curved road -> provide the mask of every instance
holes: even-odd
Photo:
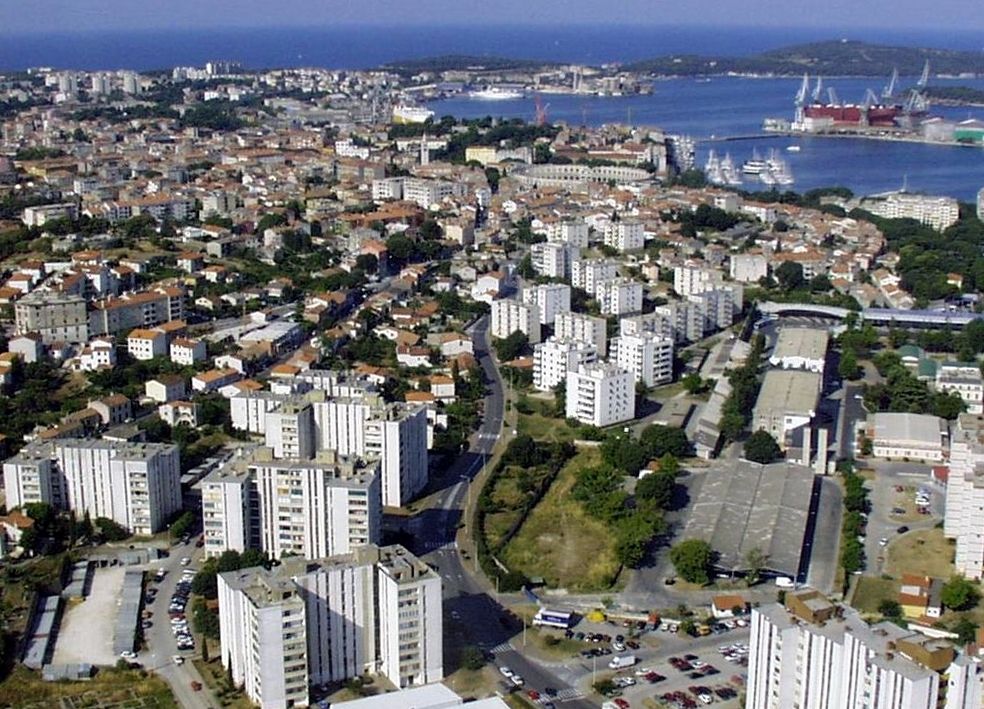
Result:
[[[476,570],[465,568],[456,545],[456,535],[463,515],[470,484],[481,470],[501,434],[504,409],[503,382],[490,354],[488,337],[489,317],[484,315],[471,327],[475,356],[481,367],[488,389],[481,425],[468,451],[461,455],[443,475],[448,485],[433,498],[433,505],[410,520],[410,530],[414,538],[414,552],[437,568],[443,579],[445,607],[454,619],[458,619],[470,643],[496,653],[498,665],[507,665],[525,678],[525,689],[553,688],[562,694],[564,707],[590,709],[594,704],[579,698],[577,690],[545,667],[532,661],[508,644],[521,628],[508,619],[505,609],[474,576]]]

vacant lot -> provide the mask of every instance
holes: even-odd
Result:
[[[548,586],[580,591],[589,591],[609,588],[613,582],[619,567],[614,555],[614,540],[605,524],[588,516],[577,502],[570,497],[570,491],[576,480],[576,471],[601,463],[598,449],[581,450],[562,470],[545,496],[532,512],[519,532],[503,551],[502,558],[506,565],[527,575],[543,577]]]
[[[933,576],[947,579],[956,572],[953,564],[954,554],[954,547],[943,535],[943,530],[938,528],[912,531],[893,539],[888,548],[888,553],[885,569],[886,573],[898,577],[905,573]]]
[[[518,415],[517,430],[519,434],[527,434],[538,440],[557,441],[568,441],[576,439],[577,429],[568,426],[564,418],[555,416],[555,408],[553,396],[545,399],[523,396],[515,406]]]
[[[858,584],[854,594],[852,605],[862,613],[871,614],[878,614],[879,605],[885,600],[897,600],[900,585],[897,580],[877,577],[862,576],[858,580]]]
[[[97,665],[114,665],[118,659],[113,652],[113,633],[125,569],[120,567],[95,568],[89,595],[82,601],[71,601],[66,608],[57,639],[53,661],[56,665],[86,662]]]
[[[67,709],[78,707],[97,707],[104,709],[176,709],[178,705],[166,684],[158,677],[135,670],[101,670],[93,680],[82,682],[42,682],[40,675],[18,665],[0,685],[0,706],[24,709],[47,709],[51,707],[63,707]]]

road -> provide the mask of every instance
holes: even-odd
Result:
[[[525,678],[525,689],[556,688],[565,698],[564,706],[587,709],[595,705],[580,698],[580,691],[554,674],[550,668],[540,665],[510,646],[510,639],[523,628],[507,615],[506,609],[473,577],[474,569],[466,569],[456,544],[456,536],[472,481],[479,472],[490,455],[502,431],[504,408],[503,383],[489,350],[488,330],[490,318],[483,316],[469,330],[473,340],[475,357],[480,365],[488,388],[481,425],[474,436],[469,450],[460,456],[443,475],[448,485],[432,498],[431,506],[414,517],[409,524],[409,529],[414,538],[413,551],[437,568],[444,582],[444,602],[446,613],[467,621],[460,624],[469,642],[496,654],[497,664],[506,664]]]
[[[156,584],[158,592],[153,603],[146,605],[153,613],[151,627],[145,630],[146,649],[138,652],[138,660],[147,669],[156,673],[168,683],[179,705],[186,709],[210,709],[221,705],[211,696],[206,684],[192,662],[192,657],[199,655],[200,646],[193,652],[178,652],[170,626],[168,607],[183,568],[180,563],[181,558],[186,556],[193,557],[191,568],[197,568],[203,553],[192,544],[184,545],[180,543],[170,548],[170,555],[148,565],[147,569],[151,574],[161,567],[168,572],[162,583]],[[176,664],[171,657],[175,655],[183,655],[187,660],[181,665]],[[201,691],[196,692],[190,686],[193,680],[204,685]],[[212,653],[218,653],[219,649],[217,642],[209,646]]]

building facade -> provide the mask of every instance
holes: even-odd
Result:
[[[635,415],[635,388],[632,374],[611,364],[595,363],[581,366],[577,370],[568,372],[566,382],[566,417],[575,419],[585,424],[602,427],[633,419]]]
[[[674,352],[674,344],[671,338],[646,332],[636,335],[619,336],[613,339],[611,359],[620,368],[630,372],[636,383],[640,382],[649,387],[670,383],[673,378]]]

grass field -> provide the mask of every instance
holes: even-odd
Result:
[[[885,573],[898,577],[905,573],[925,575],[948,579],[955,573],[954,562],[954,546],[944,538],[942,529],[934,528],[909,532],[893,540],[889,546],[885,569]]]
[[[530,576],[542,576],[549,587],[566,588],[573,591],[596,591],[610,588],[619,568],[614,551],[614,540],[605,524],[588,516],[577,502],[570,497],[570,491],[576,480],[576,471],[600,463],[600,452],[594,448],[579,452],[562,470],[548,492],[530,515],[516,536],[505,548],[501,558],[506,565]]]
[[[137,670],[102,670],[91,680],[84,682],[42,682],[40,675],[18,665],[0,685],[0,706],[27,709],[39,709],[56,706],[73,707],[99,707],[103,709],[178,709],[178,705],[164,681],[153,675]]]
[[[883,600],[897,600],[899,588],[899,582],[894,579],[886,579],[879,577],[861,576],[858,580],[858,584],[854,594],[852,605],[862,613],[871,614],[878,614],[878,607]]]
[[[521,398],[528,413],[521,413],[517,410],[517,419],[516,428],[518,433],[527,434],[538,440],[557,441],[570,441],[576,438],[577,430],[568,426],[564,418],[555,415],[554,395],[548,394],[545,399],[530,395]]]
[[[234,709],[249,709],[254,706],[241,691],[230,685],[227,674],[218,658],[215,657],[206,662],[199,658],[194,660],[195,665],[205,682],[214,693],[222,707],[230,707]]]

